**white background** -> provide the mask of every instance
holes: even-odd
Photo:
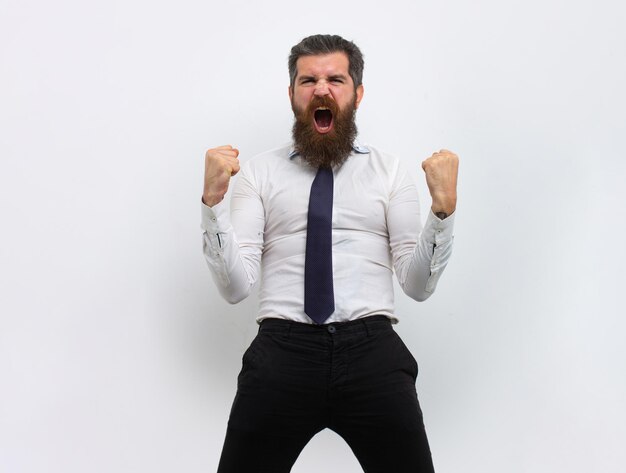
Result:
[[[289,140],[292,118],[287,96],[289,47],[311,33],[336,33],[355,41],[365,53],[365,97],[357,117],[362,139],[401,157],[413,171],[425,208],[429,202],[419,163],[439,148],[450,148],[461,157],[455,252],[434,296],[420,305],[397,291],[398,330],[421,364],[417,385],[438,473],[621,472],[626,462],[626,360],[623,294],[626,234],[625,201],[626,15],[621,1],[536,0],[287,2],[115,0],[107,1],[2,0],[0,19],[0,304],[0,472],[7,473],[211,472],[216,469],[243,352],[255,333],[255,296],[234,307],[220,299],[201,254],[200,203],[205,149],[227,143],[238,146],[242,160]],[[361,472],[347,444],[327,430],[310,441],[292,472]]]

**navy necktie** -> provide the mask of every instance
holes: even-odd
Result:
[[[334,300],[332,266],[332,216],[333,194],[333,173],[331,168],[320,167],[312,184],[309,202],[307,229],[305,264],[305,286],[304,309],[306,314],[318,324],[322,324],[334,311]]]

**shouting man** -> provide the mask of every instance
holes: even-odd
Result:
[[[289,472],[308,440],[327,427],[346,440],[366,473],[433,472],[433,466],[415,386],[418,369],[417,362],[391,326],[399,321],[395,313],[392,276],[394,269],[401,288],[412,298],[421,302],[432,294],[451,254],[458,165],[457,155],[443,149],[422,162],[432,202],[423,228],[416,188],[398,159],[357,140],[355,115],[364,94],[362,79],[364,61],[358,46],[336,35],[316,35],[305,38],[291,50],[289,61],[289,95],[294,116],[293,143],[252,158],[240,168],[237,149],[227,144],[206,151],[202,207],[203,251],[221,296],[233,304],[245,298],[260,279],[259,332],[245,353],[218,469],[219,473]],[[225,209],[223,200],[234,175],[230,215]]]

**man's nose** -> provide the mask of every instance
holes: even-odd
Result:
[[[328,85],[325,81],[318,81],[316,85],[314,93],[317,96],[324,96],[330,94],[329,90]]]

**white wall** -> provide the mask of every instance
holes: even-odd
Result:
[[[625,196],[626,68],[625,7],[618,1],[535,0],[286,2],[147,1],[2,0],[0,23],[0,294],[0,471],[4,473],[215,472],[243,351],[255,333],[255,298],[232,307],[220,299],[202,257],[199,209],[205,149],[227,143],[240,147],[242,160],[290,139],[286,60],[290,47],[309,33],[338,33],[360,45],[366,56],[365,95],[358,121],[363,139],[398,155],[412,168],[427,207],[426,187],[418,164],[435,150],[449,148],[461,155],[460,191],[454,255],[435,296],[420,305],[397,293],[398,330],[420,362],[418,388],[437,469],[439,473],[621,472],[626,461],[626,359],[624,310],[619,308],[624,277],[626,226],[623,205]],[[328,430],[313,439],[292,470],[296,472],[361,472],[347,445]]]

